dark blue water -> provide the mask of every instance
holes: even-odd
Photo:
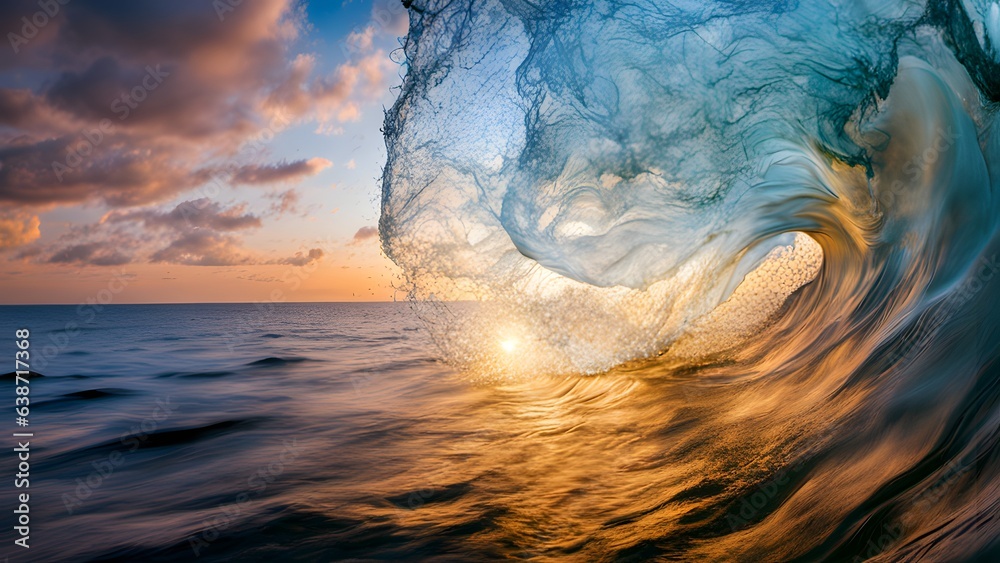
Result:
[[[30,550],[12,546],[14,453],[3,456],[3,553],[13,561],[90,560],[220,560],[238,556],[244,560],[329,558],[392,551],[393,537],[371,543],[388,521],[369,523],[372,514],[407,505],[407,496],[415,487],[432,487],[432,482],[400,482],[413,450],[395,451],[393,446],[427,398],[443,391],[451,373],[428,357],[428,347],[406,305],[387,304],[272,305],[112,305],[98,312],[73,306],[16,306],[0,308],[6,352],[13,362],[15,329],[30,328],[32,370],[43,374],[30,379],[30,427],[31,469],[30,492]],[[16,431],[13,378],[5,378],[9,405],[6,429]]]

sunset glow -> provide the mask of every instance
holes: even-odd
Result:
[[[80,303],[93,298],[117,278],[129,280],[114,296],[114,303],[171,302],[334,301],[393,300],[396,271],[382,254],[377,230],[379,177],[385,151],[380,134],[383,106],[391,105],[401,68],[388,57],[406,31],[407,15],[398,3],[306,5],[289,0],[269,0],[244,4],[164,5],[135,14],[104,11],[97,5],[72,5],[50,18],[37,34],[3,55],[0,77],[0,106],[16,108],[0,120],[0,255],[8,266],[0,271],[3,303]],[[190,29],[197,35],[162,35],[159,29]],[[89,27],[93,21],[103,21],[100,32]]]

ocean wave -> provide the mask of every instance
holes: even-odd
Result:
[[[780,467],[799,458],[810,460],[788,489],[739,527],[723,524],[733,504],[704,504],[708,543],[685,546],[688,554],[778,554],[778,558],[836,559],[858,554],[885,559],[971,557],[995,550],[1000,524],[989,518],[1000,501],[997,457],[999,324],[997,296],[1000,138],[996,120],[1000,91],[1000,9],[995,2],[576,2],[495,2],[414,1],[405,52],[406,80],[385,124],[387,151],[380,229],[384,249],[403,270],[412,296],[444,359],[487,381],[533,380],[544,374],[640,373],[667,378],[686,371],[717,384],[687,396],[688,407],[706,411],[705,428],[758,436],[755,455]],[[810,536],[795,535],[809,518]],[[662,537],[654,552],[671,553]]]

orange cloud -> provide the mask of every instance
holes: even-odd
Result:
[[[9,211],[0,213],[0,249],[6,249],[21,246],[37,240],[40,236],[40,221],[38,216],[21,212],[14,212]]]

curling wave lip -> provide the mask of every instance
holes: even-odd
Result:
[[[997,464],[989,463],[927,511],[923,492],[953,464],[996,455],[996,440],[990,433],[998,339],[995,291],[981,270],[997,252],[999,138],[995,121],[1000,92],[996,3],[944,1],[926,3],[662,3],[545,4],[417,2],[406,44],[407,72],[401,95],[386,120],[387,158],[380,229],[385,250],[406,274],[416,311],[424,318],[443,358],[476,380],[545,385],[546,377],[606,373],[676,381],[693,372],[704,382],[686,401],[704,415],[697,428],[732,433],[717,446],[700,442],[693,456],[721,465],[726,448],[742,451],[743,461],[808,459],[793,488],[762,509],[768,517],[728,531],[714,526],[725,513],[710,501],[697,506],[704,529],[672,512],[662,536],[646,530],[657,554],[713,557],[735,553],[751,561],[766,553],[770,559],[982,555],[995,549],[996,523],[967,531],[997,499]],[[756,480],[744,469],[719,466],[710,478],[730,483]],[[505,326],[520,326],[517,350],[505,351]],[[449,299],[471,299],[478,303],[449,306]]]

